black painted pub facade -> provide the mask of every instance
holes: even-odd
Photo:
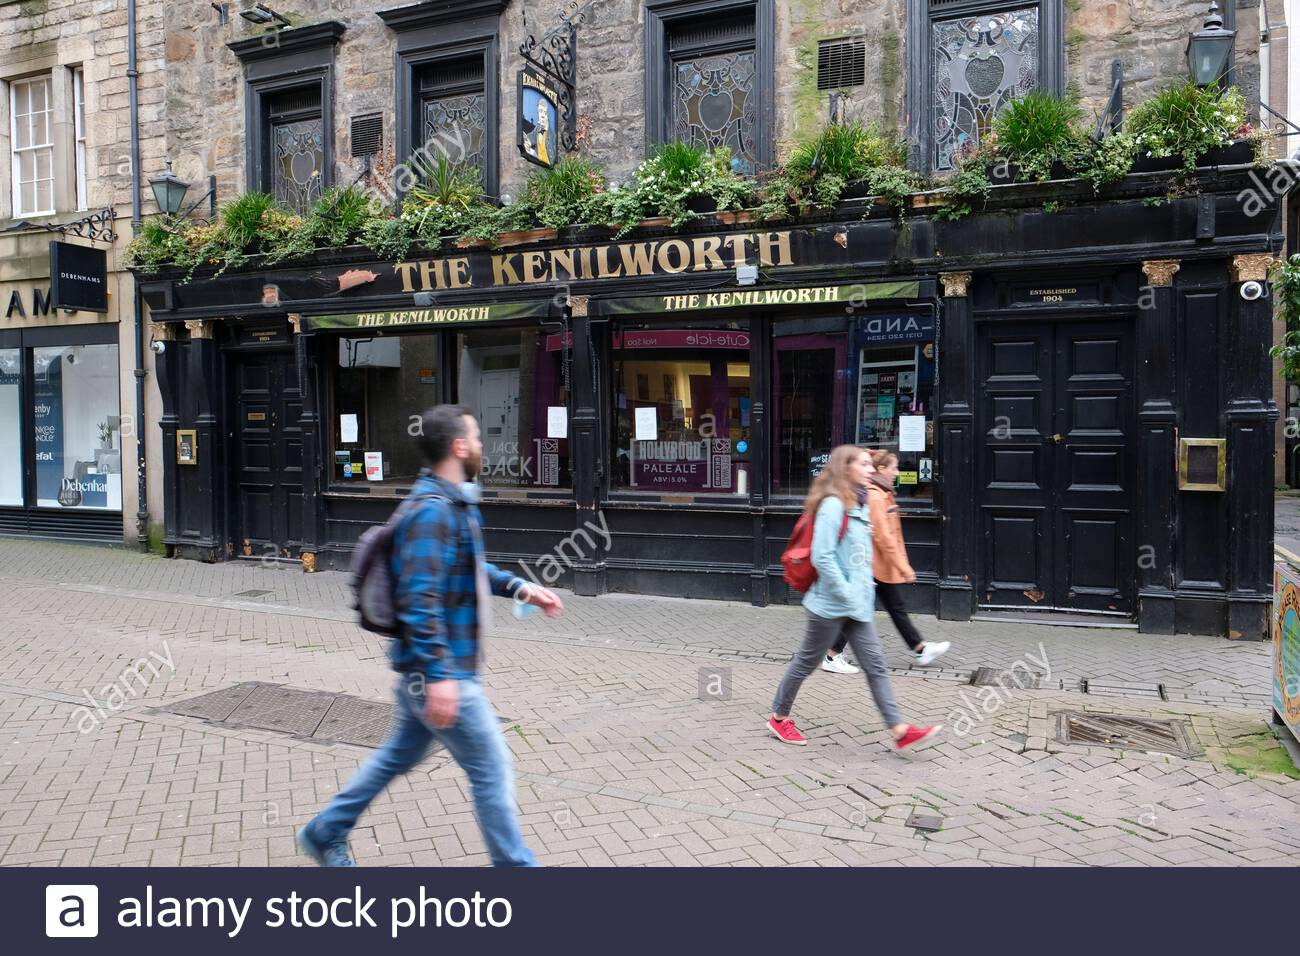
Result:
[[[309,267],[249,267],[220,276],[141,276],[154,327],[163,407],[165,541],[174,555],[204,559],[300,557],[305,568],[345,567],[360,532],[389,515],[419,469],[411,434],[425,406],[456,399],[477,411],[484,434],[483,508],[492,559],[587,595],[621,591],[774,603],[790,601],[778,560],[810,482],[830,448],[844,442],[899,450],[905,535],[919,581],[910,590],[914,608],[954,620],[1024,608],[1091,615],[1099,622],[1137,621],[1142,631],[1264,636],[1271,594],[1273,406],[1268,355],[1273,314],[1265,272],[1282,244],[1277,200],[1263,195],[1263,213],[1241,199],[1253,184],[1246,166],[1201,170],[1199,194],[1155,204],[1167,179],[1135,174],[1097,201],[1078,183],[997,187],[987,209],[956,223],[933,218],[920,198],[904,218],[868,201],[785,224],[704,220],[680,231],[642,229],[617,241],[607,232],[562,232],[552,240],[494,249],[415,250],[404,263],[380,262],[364,248],[322,253]],[[758,266],[754,283],[741,286],[737,266]]]

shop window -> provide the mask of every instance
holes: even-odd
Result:
[[[813,479],[825,464],[833,447],[845,442],[845,419],[848,345],[846,333],[816,334],[779,334],[786,331],[797,333],[804,322],[777,323],[773,344],[773,361],[772,490],[775,495],[801,496],[807,493]]]
[[[52,100],[51,77],[47,75],[28,80],[16,81],[11,84],[12,203],[14,217],[37,214],[52,214],[55,208],[54,155],[53,135],[54,123]]]
[[[457,400],[476,414],[482,431],[483,459],[480,480],[485,489],[536,488],[570,488],[572,481],[568,427],[572,362],[572,336],[535,328],[473,331],[457,335]]]
[[[612,345],[613,486],[626,491],[748,496],[752,454],[751,338],[747,322],[705,326],[668,326],[625,324],[614,331]]]
[[[658,142],[679,141],[712,148],[730,147],[734,170],[747,175],[771,165],[773,151],[769,116],[774,72],[772,0],[712,2],[696,0],[648,0],[647,116],[658,118],[650,128],[651,139]]]
[[[1058,89],[1062,86],[1063,54],[1060,0],[1030,0],[994,2],[987,0],[911,0],[916,43],[910,43],[914,82],[909,94],[915,101],[928,103],[928,110],[916,110],[913,132],[925,146],[925,164],[933,172],[953,171],[964,149],[977,147],[985,140],[998,113],[1012,100],[1036,88]]]
[[[0,349],[0,505],[19,506],[23,505],[23,484],[21,380],[22,376],[21,349]]]
[[[346,336],[338,338],[333,389],[333,441],[332,480],[336,487],[343,484],[377,493],[404,493],[424,465],[416,441],[420,417],[426,409],[440,402],[438,334],[377,337]]]
[[[898,497],[932,498],[935,460],[934,411],[935,368],[933,330],[927,317],[906,315],[859,319],[856,334],[856,400],[853,405],[853,442],[865,448],[892,450],[898,454],[900,474],[897,485]],[[899,328],[911,328],[910,334],[900,332]],[[896,341],[911,337],[913,341]]]
[[[314,83],[265,96],[263,188],[289,209],[302,213],[323,193],[325,160],[325,134],[321,84]]]
[[[38,507],[121,510],[121,440],[118,374],[118,348],[114,344],[34,348],[34,410],[36,494]]]
[[[477,170],[482,181],[486,184],[486,156],[490,146],[484,59],[482,53],[466,58],[435,62],[420,69],[417,75],[418,97],[418,142],[423,143],[425,153],[431,157],[446,155],[451,162]]]

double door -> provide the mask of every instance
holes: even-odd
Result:
[[[977,487],[980,536],[978,602],[986,607],[1027,607],[1125,614],[1133,611],[1137,574],[1133,527],[1135,476],[1134,344],[1131,324],[1122,321],[1013,323],[996,322],[981,325],[978,337]]]

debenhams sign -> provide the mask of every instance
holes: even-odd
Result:
[[[781,267],[795,265],[790,231],[780,231],[692,237],[539,250],[493,253],[490,257],[468,256],[397,262],[393,266],[404,293],[553,284],[590,280],[643,277],[714,271],[732,271],[740,266],[755,263],[762,267]]]

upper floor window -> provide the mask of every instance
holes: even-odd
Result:
[[[924,166],[933,172],[953,171],[965,147],[977,148],[986,138],[998,113],[1012,100],[1036,88],[1060,89],[1063,54],[1061,34],[1060,0],[911,0],[915,41],[908,46],[913,52],[910,93],[913,101],[928,104],[925,110],[913,110],[913,140],[924,148]]]
[[[15,217],[37,214],[52,214],[55,210],[55,194],[52,90],[51,77],[47,75],[11,83],[11,129],[13,212]]]
[[[647,0],[647,112],[649,137],[652,143],[674,140],[712,148],[729,147],[735,170],[748,175],[772,163],[773,12],[771,0],[706,2],[699,0]]]
[[[76,179],[76,200],[78,210],[88,209],[86,144],[85,133],[85,92],[83,67],[76,67],[73,72],[74,118],[75,157]]]
[[[435,62],[418,69],[417,74],[419,139],[431,155],[446,155],[455,163],[476,169],[485,183],[488,122],[487,94],[485,84],[484,58],[481,53],[471,57]]]
[[[305,211],[322,193],[325,161],[325,136],[320,83],[277,92],[265,98],[263,147],[267,154],[264,158],[262,190],[270,193],[285,206],[299,212]]]

